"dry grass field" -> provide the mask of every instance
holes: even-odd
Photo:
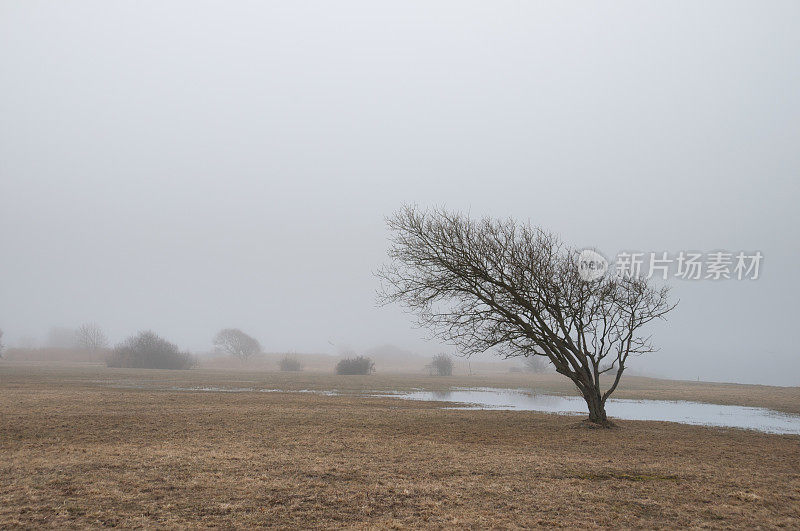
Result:
[[[572,417],[523,412],[447,410],[430,403],[358,396],[328,396],[310,393],[204,392],[174,388],[215,387],[299,390],[335,388],[346,391],[463,386],[535,387],[550,392],[568,392],[570,388],[552,376],[502,375],[453,378],[378,374],[366,377],[234,371],[138,371],[86,365],[52,367],[4,363],[0,365],[0,527],[255,527],[470,527],[475,528],[549,526],[580,527],[799,527],[800,519],[800,437],[663,423],[623,421],[617,430],[588,430]],[[617,396],[698,400],[770,407],[798,413],[799,389],[681,382],[630,378]]]

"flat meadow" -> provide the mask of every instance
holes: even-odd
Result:
[[[95,364],[43,364],[3,362],[0,371],[0,527],[279,527],[283,528],[398,527],[466,528],[559,526],[570,527],[797,527],[800,523],[800,437],[660,422],[620,421],[618,430],[589,429],[575,417],[520,411],[456,410],[434,403],[371,396],[364,392],[413,389],[441,390],[456,387],[527,387],[550,393],[571,393],[570,384],[555,375],[503,374],[445,377],[383,372],[368,376],[338,376],[325,372],[282,373],[264,370],[195,369],[187,371],[111,369]],[[629,377],[615,395],[619,398],[679,399],[765,407],[800,414],[800,388],[685,382]],[[333,389],[343,392],[337,396],[311,392]]]

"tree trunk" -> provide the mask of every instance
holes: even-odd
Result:
[[[589,411],[589,421],[603,426],[611,425],[607,419],[607,418],[605,409],[600,392],[596,389],[589,389],[584,395]]]
[[[589,413],[589,422],[599,427],[609,428],[614,427],[613,422],[609,421],[607,417],[601,391],[589,374],[588,369],[586,374],[574,373],[562,367],[557,367],[557,372],[565,375],[571,379],[584,398],[586,402]]]

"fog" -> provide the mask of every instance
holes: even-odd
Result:
[[[386,260],[387,236],[384,218],[406,203],[468,211],[474,216],[513,217],[554,230],[574,247],[595,247],[611,258],[620,251],[760,251],[764,257],[758,280],[669,280],[681,305],[652,331],[661,351],[627,363],[632,371],[675,378],[800,385],[796,338],[800,216],[800,36],[791,25],[800,14],[797,2],[754,2],[652,3],[395,2],[120,2],[42,3],[0,3],[0,326],[10,347],[34,337],[43,343],[50,329],[97,321],[115,344],[138,330],[151,329],[189,350],[208,351],[219,328],[238,327],[257,337],[266,350],[328,353],[390,344],[426,355],[457,350],[431,342],[400,307],[377,307],[375,270]]]

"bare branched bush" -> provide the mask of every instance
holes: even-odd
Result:
[[[655,288],[645,278],[608,275],[590,282],[581,277],[577,251],[568,247],[554,234],[515,220],[472,219],[465,215],[442,210],[422,211],[414,207],[406,207],[388,220],[392,244],[389,251],[390,263],[377,274],[382,282],[381,295],[384,303],[400,302],[417,314],[420,324],[431,329],[438,338],[455,345],[467,355],[493,350],[507,357],[536,355],[547,357],[557,371],[572,381],[587,403],[590,421],[608,426],[604,404],[617,387],[629,357],[654,351],[649,334],[643,332],[646,325],[665,316],[674,306],[668,302],[668,288]],[[601,376],[608,374],[610,385],[601,388]]]
[[[297,355],[289,353],[283,356],[279,362],[279,367],[281,371],[286,372],[298,372],[303,370],[303,365]]]
[[[362,356],[358,356],[353,358],[345,358],[339,361],[336,366],[336,374],[345,375],[367,375],[374,372],[374,363],[370,358]]]
[[[445,354],[439,354],[434,357],[428,367],[431,373],[432,374],[440,376],[450,376],[452,375],[454,363],[451,357]]]
[[[247,360],[250,356],[261,353],[261,344],[254,338],[238,329],[230,328],[224,329],[218,332],[213,341],[216,350],[236,357],[243,361]]]
[[[93,323],[85,323],[78,328],[75,332],[77,342],[80,347],[90,352],[95,352],[106,348],[108,344],[107,337],[99,326]]]
[[[195,358],[187,353],[181,352],[176,345],[162,338],[150,331],[144,331],[128,338],[114,349],[106,364],[111,367],[158,369],[188,369],[195,365]]]
[[[532,355],[525,358],[525,368],[528,372],[537,373],[542,373],[546,372],[549,364],[548,358],[542,356]]]

